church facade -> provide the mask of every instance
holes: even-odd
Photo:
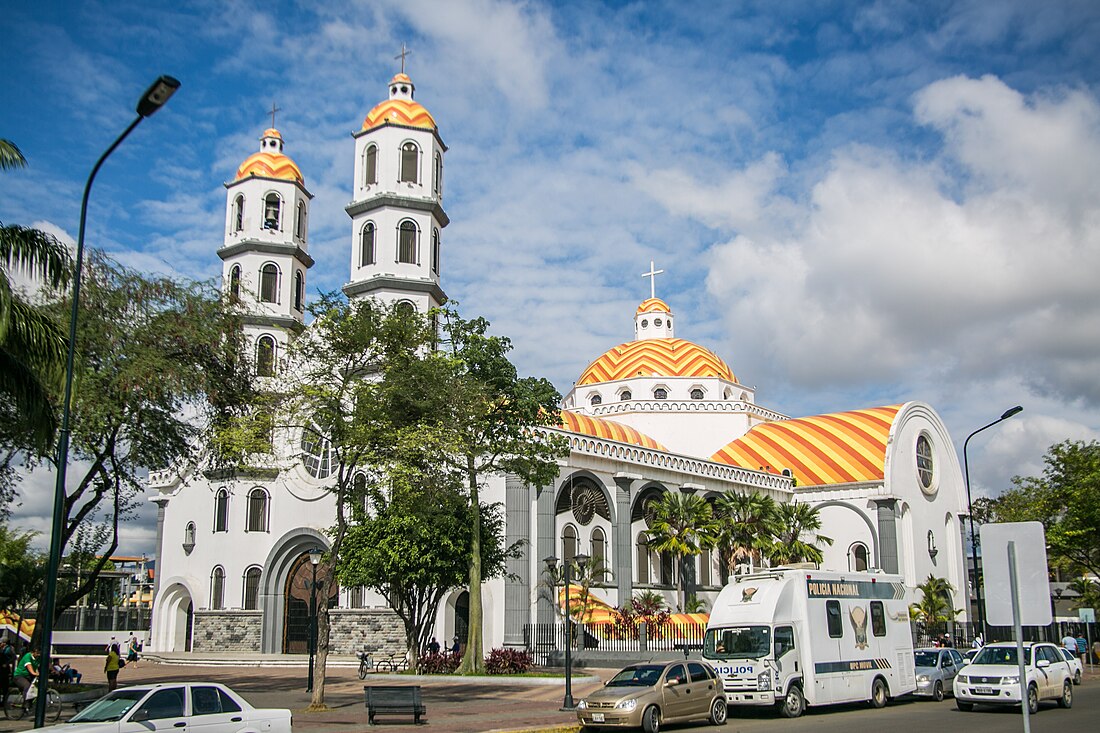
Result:
[[[597,556],[612,571],[607,582],[593,586],[595,596],[613,606],[625,603],[641,589],[658,591],[675,608],[678,565],[646,544],[651,502],[670,491],[690,492],[711,500],[727,491],[765,493],[779,502],[802,502],[818,508],[827,538],[822,567],[842,572],[900,572],[911,590],[931,574],[952,582],[954,608],[968,608],[960,519],[966,506],[962,475],[948,431],[931,405],[914,402],[794,418],[764,407],[718,354],[676,335],[680,318],[652,291],[633,313],[633,337],[590,362],[563,400],[560,431],[570,447],[552,486],[529,486],[509,475],[490,476],[482,497],[503,504],[508,543],[525,540],[524,556],[509,561],[508,577],[484,582],[482,589],[486,647],[524,646],[526,625],[551,619],[553,611],[542,589],[545,557]],[[150,474],[151,500],[158,505],[157,572],[151,646],[152,650],[305,653],[312,550],[325,548],[335,506],[325,487],[334,469],[328,446],[307,434],[288,436],[276,450],[289,459],[228,477],[204,469],[201,462]],[[449,221],[443,207],[444,144],[432,115],[415,100],[412,80],[402,72],[389,81],[387,98],[370,110],[354,139],[355,158],[346,297],[408,303],[422,312],[447,300],[441,286],[442,232]],[[249,307],[245,327],[260,378],[274,378],[288,342],[304,329],[311,196],[299,167],[285,154],[283,136],[273,127],[262,133],[260,151],[244,160],[227,188],[224,242],[219,249],[225,288]],[[334,652],[400,649],[401,626],[377,594],[361,588],[341,588],[330,599]],[[715,554],[705,552],[688,563],[683,582],[710,607],[724,574]],[[442,603],[434,632],[440,640],[466,636],[469,591],[461,588]]]

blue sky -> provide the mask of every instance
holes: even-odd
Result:
[[[0,176],[0,219],[75,236],[82,184],[95,159],[130,120],[137,97],[159,73],[173,74],[183,86],[166,108],[142,124],[102,170],[91,198],[88,241],[136,268],[206,279],[219,276],[226,180],[257,146],[273,101],[282,109],[276,122],[312,193],[309,291],[338,289],[348,278],[353,131],[385,93],[402,41],[412,49],[407,69],[448,146],[444,203],[452,223],[443,233],[443,286],[468,315],[483,315],[513,341],[520,370],[550,378],[564,393],[591,359],[632,336],[632,310],[649,292],[642,274],[653,259],[665,272],[656,287],[678,316],[677,334],[718,351],[764,406],[795,416],[923,399],[940,410],[956,442],[1016,403],[1026,412],[971,443],[971,476],[979,493],[1001,491],[1014,474],[1035,474],[1050,443],[1100,434],[1100,301],[1094,279],[1100,268],[1100,71],[1100,6],[1090,2],[500,2],[221,2],[2,2],[5,25],[0,135],[19,143],[32,167]],[[47,504],[32,476],[16,522],[40,527]],[[154,527],[147,521],[126,529],[133,551],[149,550]]]

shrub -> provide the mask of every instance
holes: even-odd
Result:
[[[453,674],[458,667],[461,661],[461,656],[447,652],[435,653],[437,654],[426,653],[419,658],[418,672],[421,674]]]
[[[530,653],[525,650],[521,650],[505,648],[492,649],[486,659],[486,667],[489,674],[521,674],[529,671],[534,665],[534,660]]]

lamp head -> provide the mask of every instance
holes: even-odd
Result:
[[[589,556],[582,553],[574,555],[573,561],[579,566],[583,566],[590,560],[590,556]]]
[[[1002,414],[1001,419],[1004,420],[1010,418],[1019,413],[1023,411],[1023,407],[1018,405],[1007,410]]]
[[[552,573],[556,570],[558,561],[558,557],[552,555],[544,559],[545,565],[548,571]]]
[[[315,547],[308,552],[309,560],[312,565],[316,566],[320,563],[323,553],[323,549]]]
[[[162,75],[148,88],[139,101],[136,108],[137,113],[142,117],[149,117],[163,106],[171,97],[180,86],[180,81],[170,76]]]

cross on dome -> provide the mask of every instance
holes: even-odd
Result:
[[[405,74],[405,62],[407,55],[411,55],[411,50],[408,50],[403,41],[400,54],[394,57],[396,61],[396,59],[400,59],[401,63],[401,68],[400,73]]]
[[[664,269],[656,271],[654,261],[651,260],[651,266],[650,271],[641,275],[643,277],[649,277],[651,280],[651,298],[655,298],[655,281],[656,275],[664,273]]]
[[[280,107],[279,109],[273,101],[272,107],[270,111],[271,119],[271,129],[275,129],[275,118],[276,112],[282,111]]]

